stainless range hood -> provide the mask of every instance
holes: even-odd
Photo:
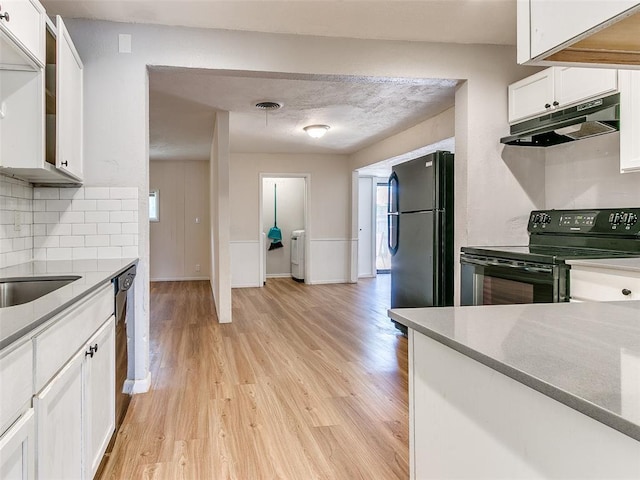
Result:
[[[511,135],[500,139],[501,143],[509,145],[546,147],[612,132],[619,130],[619,112],[620,94],[613,95],[593,100],[571,107],[543,115],[511,126]]]

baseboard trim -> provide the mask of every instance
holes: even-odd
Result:
[[[150,388],[151,380],[151,374],[149,371],[146,377],[147,378],[134,380],[127,379],[124,384],[123,392],[131,395],[148,392]]]
[[[151,278],[150,281],[153,282],[164,282],[185,281],[197,281],[210,280],[210,278],[208,277],[163,277],[159,278]]]
[[[293,276],[289,273],[283,273],[281,274],[267,274],[266,277],[269,278],[290,278]]]

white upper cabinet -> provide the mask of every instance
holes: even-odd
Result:
[[[619,75],[620,94],[622,99],[620,107],[620,167],[621,173],[636,172],[640,172],[640,71],[620,70]]]
[[[0,151],[0,172],[12,175],[35,184],[79,184],[83,181],[83,65],[61,18],[57,17],[57,25],[48,22],[43,30],[45,37],[45,67],[36,71],[0,70]]]
[[[81,181],[83,164],[82,158],[83,112],[83,65],[61,17],[57,16],[56,21],[57,31],[56,46],[57,50],[56,101],[56,132],[57,136],[56,147],[56,167],[65,171],[77,179]]]
[[[608,65],[640,65],[640,4],[639,0],[518,0],[517,8],[518,48],[518,63],[560,64],[573,63]]]
[[[509,122],[514,123],[558,109],[564,108],[617,90],[617,70],[605,69],[593,69],[569,67],[553,67],[541,71],[509,86]]]
[[[543,113],[551,108],[554,100],[554,80],[553,69],[549,68],[510,85],[508,89],[509,97],[509,122],[511,123]]]
[[[41,4],[36,0],[2,0],[0,4],[0,68],[4,69],[27,70],[34,70],[44,65],[45,49],[44,35],[45,11]]]

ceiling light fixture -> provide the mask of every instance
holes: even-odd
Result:
[[[311,125],[304,127],[304,131],[312,138],[320,138],[325,135],[330,128],[328,125],[317,124],[315,125]]]

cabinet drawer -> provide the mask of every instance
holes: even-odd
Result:
[[[640,300],[640,277],[637,273],[625,271],[617,271],[598,269],[579,268],[574,267],[571,271],[571,284],[570,286],[571,298],[577,300],[607,301]],[[623,294],[623,290],[628,290],[630,294]]]
[[[16,348],[12,346],[7,347],[0,355],[0,433],[6,429],[19,415],[29,403],[33,393],[33,348],[30,340]]]
[[[35,337],[36,362],[35,371],[35,392],[39,392],[46,384],[72,356],[75,352],[83,346],[89,338],[114,312],[114,294],[112,284],[107,284],[85,300],[61,313],[50,327]]]

